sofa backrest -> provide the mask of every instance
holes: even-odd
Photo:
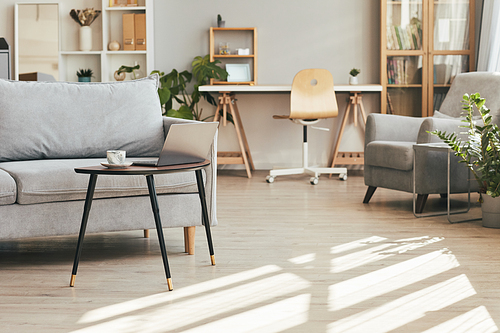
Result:
[[[466,93],[470,94],[479,92],[481,96],[486,99],[485,104],[491,111],[490,113],[493,117],[493,121],[498,124],[498,120],[500,119],[500,73],[484,72],[471,72],[467,73],[463,73],[456,76],[443,102],[439,111],[444,114],[454,117],[461,117],[463,95]]]
[[[127,156],[158,156],[164,141],[164,135],[161,108],[157,91],[159,82],[157,74],[139,80],[107,83],[30,82],[0,80],[0,161],[12,161],[48,158],[52,159],[71,158],[106,157],[106,150],[114,149],[127,150]]]

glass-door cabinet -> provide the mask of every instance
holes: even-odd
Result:
[[[473,0],[381,0],[381,83],[383,87],[381,99],[381,112],[409,116],[423,117],[432,115],[434,109],[438,109],[455,75],[464,71],[472,71],[473,57],[470,46],[475,44],[472,39],[474,34],[469,27],[473,26],[470,19],[473,15]]]
[[[427,115],[431,116],[435,110],[439,110],[445,96],[455,76],[459,73],[473,71],[475,63],[474,43],[474,33],[472,27],[474,27],[474,8],[473,0],[434,0],[432,4],[429,8],[430,19],[430,27],[429,42],[432,47],[429,53],[429,78],[431,78],[429,85],[429,94],[427,110]]]

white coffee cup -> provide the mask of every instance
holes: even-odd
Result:
[[[108,164],[121,165],[125,164],[126,156],[126,151],[122,150],[108,150],[107,153],[107,158]]]

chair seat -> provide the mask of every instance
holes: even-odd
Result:
[[[373,166],[395,169],[405,171],[409,171],[413,170],[413,146],[417,142],[387,141],[372,141],[366,145],[365,152],[365,164]]]

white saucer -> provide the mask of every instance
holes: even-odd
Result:
[[[132,162],[127,162],[123,164],[110,164],[103,162],[101,162],[101,165],[111,169],[117,169],[126,168],[132,165]]]

